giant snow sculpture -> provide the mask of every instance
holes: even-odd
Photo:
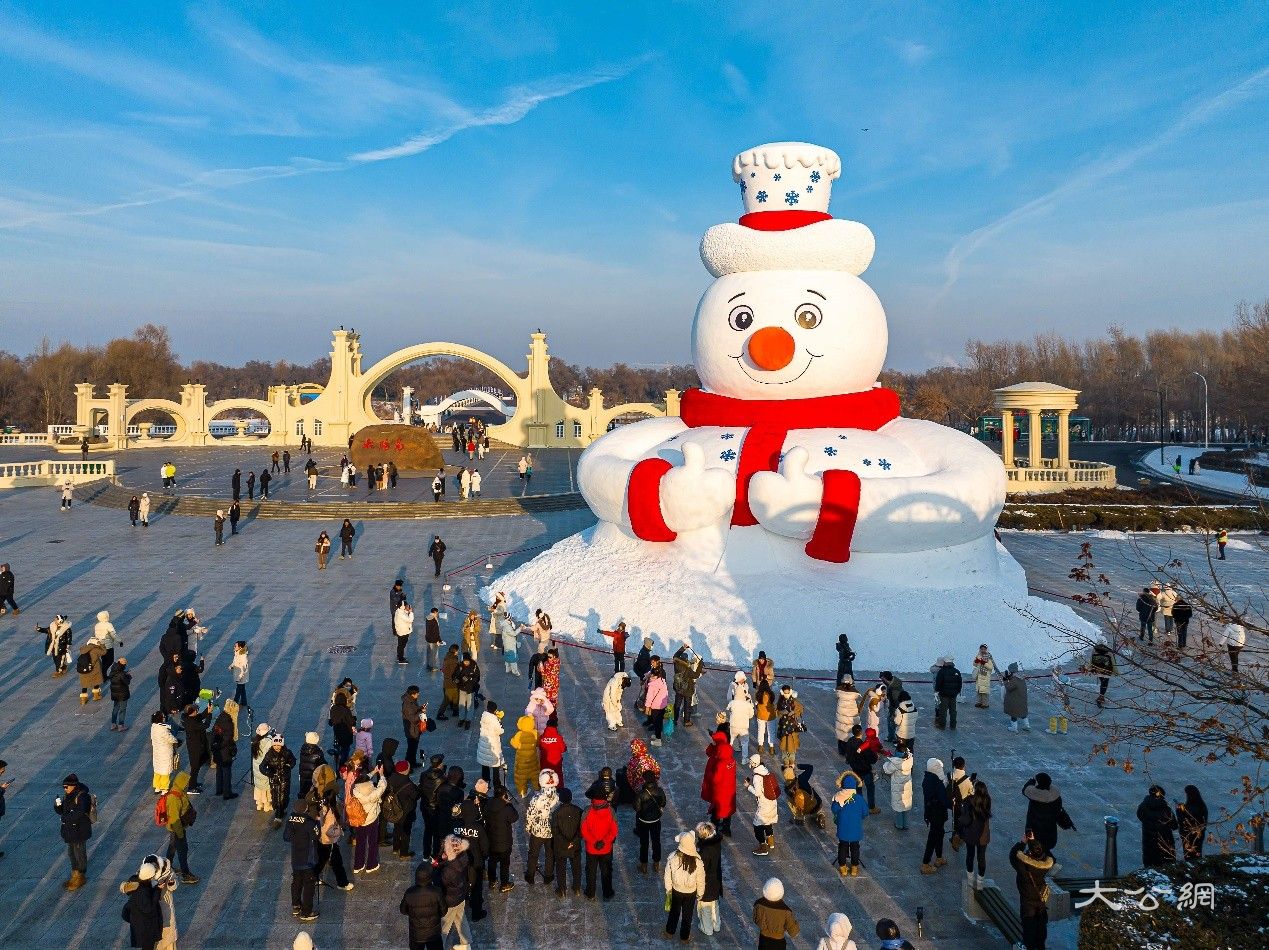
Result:
[[[545,607],[561,632],[593,636],[596,626],[622,620],[669,651],[685,640],[709,659],[744,663],[759,646],[787,666],[832,667],[837,633],[848,633],[864,668],[918,669],[949,653],[968,659],[982,640],[992,641],[995,655],[1034,665],[1057,652],[1046,628],[1026,615],[1068,626],[1078,622],[1068,608],[1028,598],[1022,569],[994,538],[994,524],[1005,499],[1005,473],[998,457],[975,439],[939,424],[900,417],[898,396],[877,384],[889,339],[885,314],[877,295],[859,277],[871,261],[875,240],[866,225],[829,216],[830,185],[841,173],[839,156],[825,148],[802,143],[772,143],[741,152],[731,166],[746,209],[738,223],[710,227],[701,243],[701,258],[715,279],[699,303],[692,330],[693,353],[702,388],[683,394],[680,415],[624,425],[593,443],[579,460],[578,484],[600,522],[495,582],[525,607]]]

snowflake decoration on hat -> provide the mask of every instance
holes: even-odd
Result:
[[[740,189],[743,195],[747,190],[747,183],[741,180],[740,185]]]
[[[735,460],[738,454],[734,450],[729,448],[720,453],[720,459],[729,462]]]
[[[865,466],[871,466],[872,462],[871,459],[866,458],[862,460],[862,464]]]
[[[799,193],[796,191],[788,191],[785,196],[785,202],[789,205],[794,205],[798,203],[799,197]]]
[[[820,171],[816,170],[811,172],[810,177],[811,182],[816,183],[820,181],[821,177]]]
[[[719,437],[723,440],[731,440],[735,438],[735,434],[728,432],[723,434]]]
[[[838,452],[837,448],[830,445],[831,446],[825,446],[823,450],[825,454],[831,457],[836,456]]]
[[[814,189],[813,185],[808,184],[804,189],[807,193],[811,193]]]
[[[879,459],[878,463],[883,470],[889,471],[892,467],[892,463],[885,459]]]
[[[760,203],[765,203],[768,199],[768,194],[765,190],[761,190],[756,193],[756,200]]]
[[[773,180],[778,182],[782,180],[782,175],[778,173],[773,176]]]

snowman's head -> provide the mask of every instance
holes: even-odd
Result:
[[[777,270],[728,274],[715,281],[705,293],[697,309],[693,327],[694,362],[705,390],[738,398],[763,399],[793,399],[865,391],[874,385],[886,357],[888,336],[884,310],[874,291],[855,275],[840,271],[806,270]]]
[[[840,175],[840,160],[833,151],[810,144],[785,142],[759,146],[735,156],[732,177],[739,184],[746,211],[737,224],[721,224],[709,229],[702,240],[700,256],[717,281],[702,296],[693,326],[694,361],[705,390],[741,399],[794,399],[859,392],[872,388],[885,360],[888,338],[884,311],[875,293],[858,277],[870,262],[875,245],[869,228],[857,222],[832,218],[827,212],[832,181]]]

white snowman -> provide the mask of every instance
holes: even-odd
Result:
[[[595,515],[633,538],[716,554],[744,573],[788,567],[791,560],[832,565],[883,554],[887,572],[903,569],[891,555],[931,556],[936,550],[944,571],[995,565],[993,529],[1005,497],[1006,478],[999,458],[974,438],[932,422],[901,418],[897,396],[876,383],[887,352],[887,321],[877,294],[858,277],[871,261],[875,242],[867,226],[828,215],[831,182],[840,175],[840,159],[829,149],[802,143],[772,143],[747,150],[734,158],[733,177],[740,186],[746,212],[737,224],[716,225],[704,234],[700,256],[715,279],[697,307],[693,328],[694,361],[703,387],[683,394],[680,417],[648,420],[618,428],[590,445],[579,462],[579,485]]]

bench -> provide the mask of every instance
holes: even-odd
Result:
[[[1023,937],[1022,923],[1018,913],[997,887],[984,887],[975,891],[975,899],[988,918],[1000,931],[1006,940],[1013,944],[1021,943]]]

